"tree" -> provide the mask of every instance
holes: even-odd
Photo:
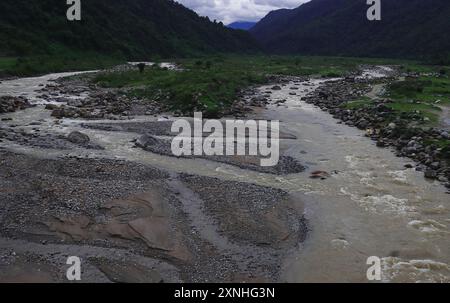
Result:
[[[137,66],[139,70],[140,73],[143,73],[145,69],[146,65],[145,63],[139,63]]]

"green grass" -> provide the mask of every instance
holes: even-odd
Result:
[[[425,103],[416,103],[398,102],[394,102],[396,103],[389,104],[391,108],[400,113],[415,113],[427,119],[425,120],[426,124],[433,125],[439,121],[439,115],[442,110],[438,107]]]
[[[372,102],[373,101],[369,98],[367,97],[363,97],[356,100],[350,101],[342,105],[343,108],[348,109],[358,109],[366,106],[371,104]]]
[[[427,76],[423,76],[418,79],[406,79],[405,81],[395,82],[389,86],[389,96],[396,100],[403,100],[412,99],[420,102],[450,104],[450,78],[446,77]]]
[[[408,78],[403,81],[394,82],[387,87],[387,96],[395,101],[391,106],[395,110],[401,113],[405,113],[416,112],[424,117],[428,118],[428,123],[425,124],[435,125],[438,122],[441,111],[440,105],[446,105],[450,104],[450,79],[445,71],[442,75],[429,74],[437,72],[438,67],[431,67],[423,75],[418,78]],[[440,67],[440,70],[447,70],[447,67]]]

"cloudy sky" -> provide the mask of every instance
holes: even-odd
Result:
[[[282,8],[294,8],[310,0],[175,0],[194,10],[200,15],[207,16],[212,20],[216,19],[222,21],[226,24],[236,21],[256,21],[262,18],[270,11]]]

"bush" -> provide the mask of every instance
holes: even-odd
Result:
[[[393,94],[397,96],[404,96],[410,98],[411,98],[415,97],[418,93],[422,93],[423,92],[425,87],[427,86],[431,86],[433,82],[429,81],[417,80],[406,80],[408,81],[393,82],[389,87],[389,91]]]

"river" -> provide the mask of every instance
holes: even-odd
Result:
[[[46,101],[37,98],[37,90],[59,78],[79,73],[64,73],[0,82],[0,95],[26,96],[38,106],[3,116],[13,118],[14,124],[26,129],[37,128],[30,122],[41,121],[40,129],[60,134],[66,134],[74,130],[80,130],[89,135],[93,141],[103,146],[105,150],[92,150],[76,149],[68,151],[42,149],[26,147],[9,142],[0,142],[0,146],[18,152],[31,154],[40,157],[51,157],[71,155],[131,160],[176,172],[185,172],[231,180],[253,183],[283,189],[302,202],[310,227],[310,232],[306,241],[285,260],[282,271],[282,282],[367,282],[367,258],[374,255],[382,260],[382,281],[387,282],[450,282],[450,213],[449,196],[442,184],[424,179],[422,173],[405,167],[411,160],[396,157],[392,150],[379,148],[359,130],[337,122],[332,116],[298,99],[319,87],[326,80],[312,80],[300,83],[294,82],[271,94],[273,103],[266,109],[258,112],[258,117],[269,119],[280,120],[282,131],[294,135],[297,139],[282,140],[282,145],[287,155],[294,157],[307,166],[307,172],[285,176],[278,176],[241,169],[221,163],[199,159],[179,159],[153,154],[133,147],[132,139],[136,138],[136,134],[121,132],[112,132],[81,128],[80,124],[90,121],[64,119],[60,124],[56,124],[49,111],[43,109]],[[323,170],[333,174],[326,180],[311,179],[308,172]],[[155,121],[159,117],[136,117],[133,121]],[[290,95],[292,85],[298,87],[297,96]],[[280,99],[287,99],[286,103],[280,107],[274,103]],[[375,77],[382,77],[381,69],[376,71]],[[268,91],[269,86],[259,88],[261,92]],[[369,71],[363,76],[375,75]],[[112,121],[94,121],[99,123]]]

